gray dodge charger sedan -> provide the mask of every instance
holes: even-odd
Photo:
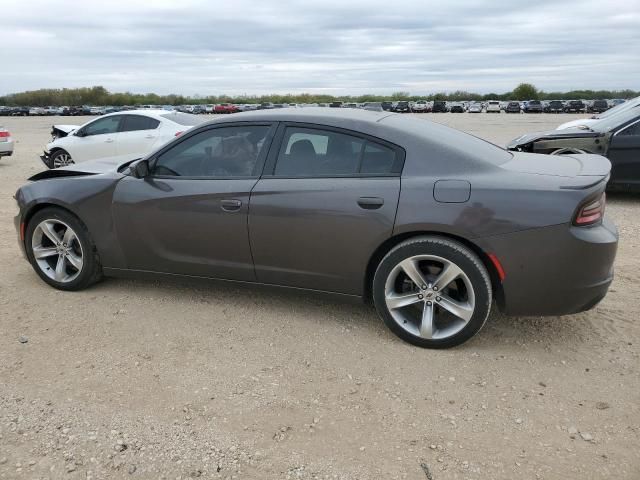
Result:
[[[329,292],[371,300],[386,325],[402,339],[423,347],[449,347],[466,341],[482,328],[494,303],[508,315],[563,315],[584,311],[596,305],[605,295],[612,280],[618,231],[604,216],[606,184],[611,163],[600,155],[578,154],[559,157],[519,152],[510,152],[475,137],[424,120],[385,112],[311,108],[249,112],[216,119],[193,129],[144,158],[117,165],[108,161],[95,161],[37,174],[16,193],[19,212],[15,219],[20,245],[37,274],[48,284],[63,291],[86,288],[103,277],[146,274],[191,276]]]

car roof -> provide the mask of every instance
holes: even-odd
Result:
[[[354,123],[363,124],[374,124],[378,123],[388,116],[396,115],[398,114],[387,112],[378,112],[361,109],[349,109],[314,107],[309,107],[302,109],[279,109],[259,110],[237,113],[232,115],[214,119],[201,125],[242,121],[267,121],[271,122],[276,121],[310,123],[315,123],[347,128],[351,128],[355,127]]]

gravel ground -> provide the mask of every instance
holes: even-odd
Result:
[[[384,479],[640,479],[639,301],[640,295],[640,196],[610,195],[607,214],[617,222],[621,234],[615,283],[606,299],[591,312],[560,318],[508,318],[494,312],[480,335],[461,347],[446,351],[421,350],[404,343],[388,332],[371,307],[295,292],[262,290],[211,283],[133,281],[108,279],[84,292],[63,293],[45,286],[19,254],[12,222],[15,189],[42,167],[37,156],[48,139],[51,123],[76,123],[87,118],[0,118],[17,140],[15,156],[0,161],[0,478],[79,478]],[[524,132],[553,127],[573,115],[428,114],[424,116],[502,144]]]

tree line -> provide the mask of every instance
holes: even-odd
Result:
[[[101,86],[79,88],[43,89],[10,94],[0,97],[0,105],[9,106],[43,106],[102,105],[118,106],[129,105],[173,105],[235,103],[241,104],[252,103],[329,103],[335,101],[364,103],[365,102],[435,100],[455,101],[470,100],[484,101],[489,100],[522,100],[581,99],[590,100],[595,99],[632,98],[640,95],[640,91],[626,90],[577,90],[565,92],[545,92],[528,83],[522,83],[511,92],[481,94],[459,90],[452,92],[433,93],[426,95],[415,95],[408,92],[396,92],[390,95],[380,95],[368,94],[356,96],[337,96],[307,93],[298,94],[247,96],[213,95],[206,96],[160,95],[153,93],[110,92]]]

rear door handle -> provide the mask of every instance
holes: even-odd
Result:
[[[221,200],[221,206],[222,210],[227,211],[235,211],[239,210],[242,205],[242,201],[235,199],[224,199],[226,200]]]
[[[360,207],[364,209],[377,209],[383,206],[384,202],[383,198],[377,197],[360,197],[357,202]]]
[[[105,143],[113,143],[114,141],[114,140],[110,138],[106,140],[105,139]]]
[[[148,139],[152,139],[156,137],[153,135],[146,135],[145,138]]]

